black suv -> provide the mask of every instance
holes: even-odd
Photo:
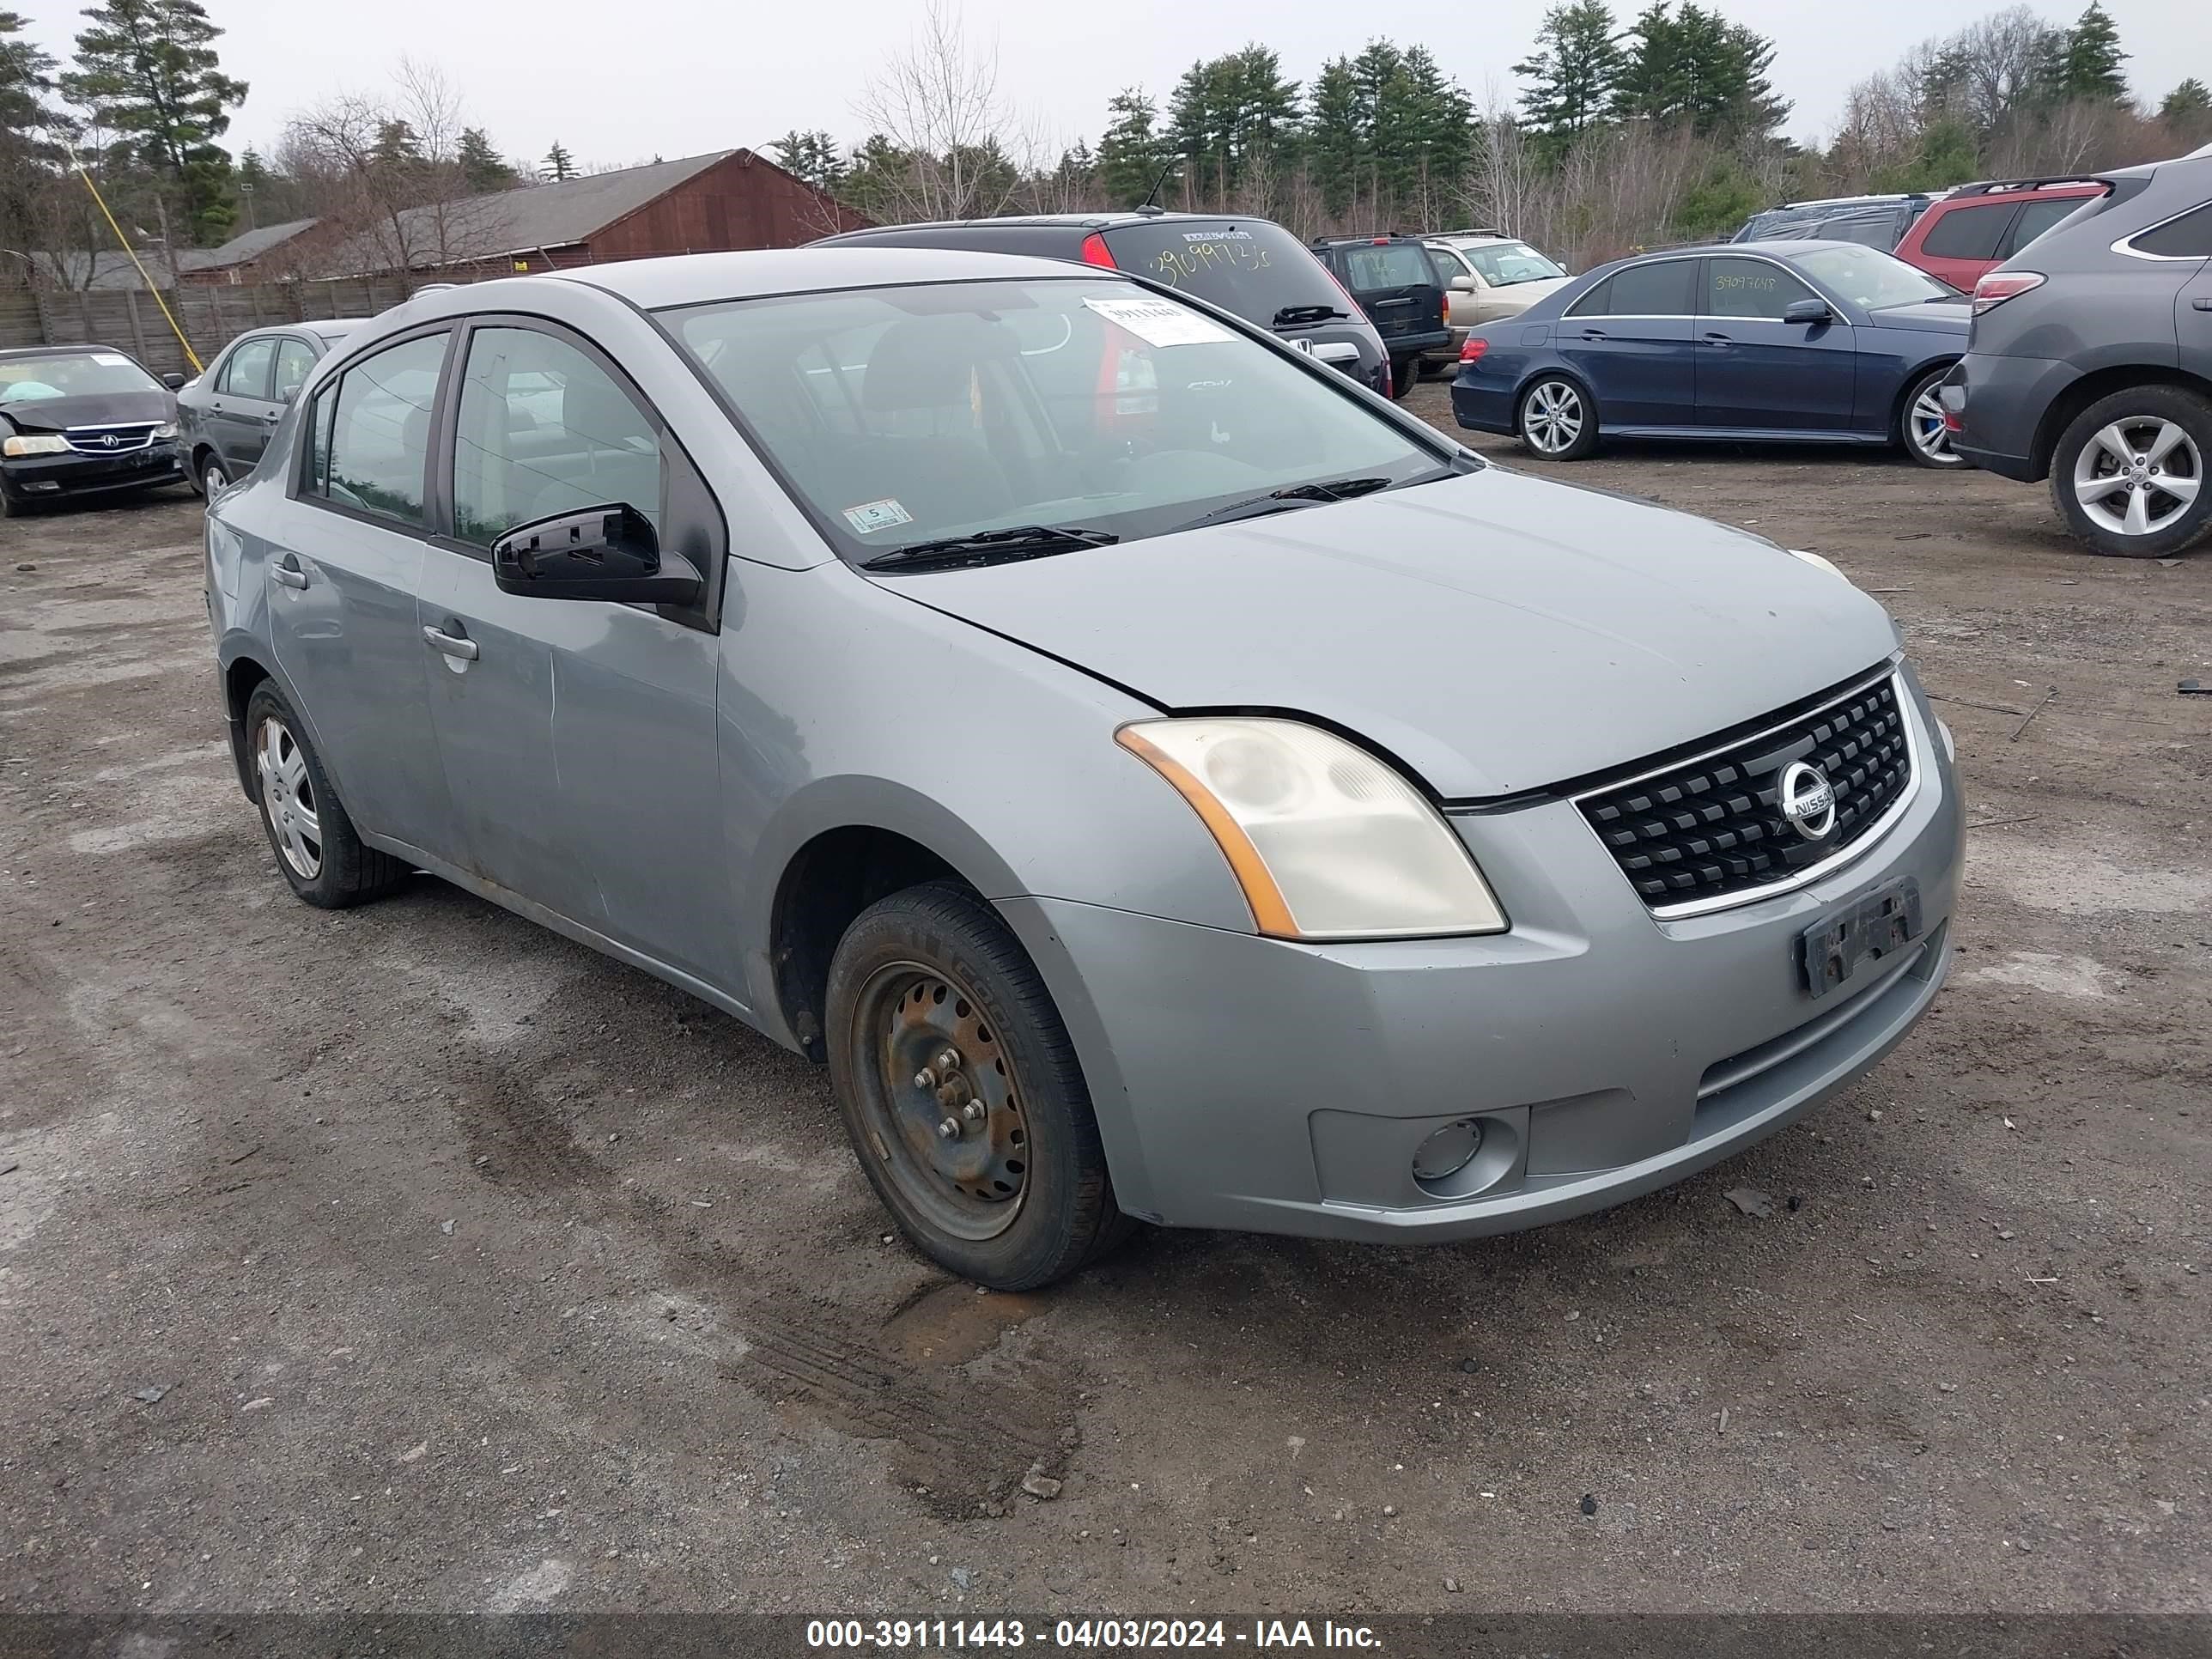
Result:
[[[2212,453],[2212,155],[2180,159],[2100,175],[2111,187],[1978,282],[1967,353],[1939,390],[1955,451],[1973,465],[2026,483],[2049,477],[2055,503],[2077,539],[2097,553],[2137,556],[2168,556],[2195,542],[2212,522],[2212,490],[2204,487]]]
[[[1423,354],[1449,349],[1451,337],[1446,320],[1444,289],[1425,244],[1418,239],[1394,234],[1326,239],[1312,243],[1312,250],[1373,322],[1390,357],[1392,396],[1402,398],[1416,380]]]
[[[815,245],[946,247],[1068,260],[1130,271],[1214,305],[1269,330],[1298,349],[1329,362],[1377,392],[1389,391],[1389,360],[1377,331],[1313,253],[1277,223],[1246,215],[1204,216],[1146,209],[1126,212],[1030,216],[878,227],[826,237]]]
[[[1784,240],[1846,240],[1893,252],[1934,198],[1923,192],[1832,198],[1784,204],[1752,216],[1729,240],[1735,242]]]

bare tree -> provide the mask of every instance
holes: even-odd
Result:
[[[330,259],[359,267],[337,275],[392,270],[411,286],[413,272],[449,266],[499,252],[500,203],[471,190],[459,161],[459,145],[465,124],[459,96],[441,70],[403,58],[388,95],[343,93],[294,116],[276,149],[280,164],[294,179],[317,183],[327,194],[322,215],[327,227],[298,258]]]
[[[854,105],[855,113],[882,142],[871,161],[865,146],[862,156],[870,210],[890,221],[986,216],[1001,212],[1013,201],[1024,177],[1038,171],[1035,139],[1000,94],[996,53],[970,46],[962,21],[939,0],[929,0],[908,50],[891,58],[867,83]]]

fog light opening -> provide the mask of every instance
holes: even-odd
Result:
[[[1459,1172],[1473,1161],[1482,1146],[1483,1129],[1480,1121],[1470,1118],[1451,1123],[1427,1136],[1416,1149],[1411,1167],[1415,1181],[1425,1183],[1441,1182]]]

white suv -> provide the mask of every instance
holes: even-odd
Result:
[[[1455,356],[1470,328],[1515,316],[1568,281],[1570,273],[1529,245],[1493,228],[1476,228],[1437,234],[1424,239],[1446,292],[1451,353]]]

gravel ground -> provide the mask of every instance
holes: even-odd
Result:
[[[896,1245],[848,1156],[820,1073],[679,994],[427,878],[396,900],[332,917],[291,901],[222,753],[199,593],[197,502],[179,495],[0,528],[0,1610],[377,1609],[1237,1612],[1523,1609],[2208,1610],[2208,1130],[2212,1128],[2212,703],[2175,696],[2176,679],[2212,676],[2212,550],[2170,566],[2079,555],[2037,490],[1844,454],[1649,449],[1556,470],[1577,483],[1653,495],[1828,555],[1897,610],[1957,738],[1976,820],[1957,973],[1920,1031],[1869,1079],[1778,1139],[1663,1194],[1540,1232],[1418,1253],[1221,1235],[1157,1233],[1049,1295],[981,1296]],[[1065,1487],[1042,1503],[1018,1486],[1037,1463]],[[1723,1199],[1740,1185],[1772,1195],[1763,1219]],[[1414,406],[1448,420],[1439,386]]]

